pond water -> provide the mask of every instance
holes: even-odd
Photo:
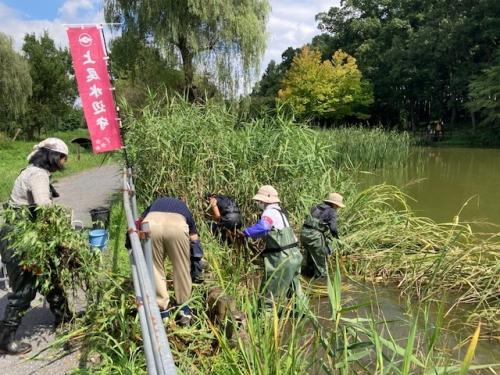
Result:
[[[431,329],[435,323],[438,307],[432,304],[430,312],[430,323],[426,328],[423,321],[423,305],[402,296],[396,286],[379,284],[361,283],[350,281],[344,278],[342,284],[342,304],[344,309],[354,305],[366,305],[344,315],[350,318],[358,317],[375,320],[380,323],[380,335],[389,340],[393,340],[401,347],[406,347],[407,339],[411,328],[412,320],[419,316],[416,343],[423,339],[425,329]],[[448,314],[445,314],[442,324],[442,328],[436,349],[447,353],[451,358],[459,362],[463,360],[467,350],[470,338],[474,330],[472,326],[465,328],[462,324],[468,315],[466,311],[454,310]],[[500,346],[496,340],[482,339],[478,344],[472,365],[500,364]],[[331,317],[331,307],[329,299],[324,296],[311,301],[314,310],[320,316],[327,318]],[[493,374],[489,369],[470,371],[471,374]],[[450,295],[448,299],[454,298]]]
[[[450,148],[415,148],[406,167],[397,169],[380,170],[374,173],[363,173],[360,178],[362,186],[369,186],[380,183],[387,183],[402,187],[405,192],[416,200],[409,204],[419,216],[427,216],[439,222],[450,222],[458,213],[461,221],[473,221],[475,229],[495,232],[500,231],[500,149]],[[495,224],[494,226],[485,224],[486,222]]]
[[[359,181],[363,187],[384,183],[398,186],[415,201],[410,201],[410,205],[417,215],[429,217],[438,222],[451,222],[457,214],[461,221],[470,222],[474,231],[483,232],[500,232],[500,149],[449,148],[415,148],[406,166],[398,169],[389,169],[360,174]],[[374,286],[369,285],[350,287],[344,283],[349,291],[344,294],[345,300],[359,303],[369,301],[378,305],[378,314],[388,321],[394,321],[391,332],[397,340],[404,344],[410,329],[409,321],[415,316],[416,308],[408,315],[407,302],[400,298],[399,290],[395,287],[378,284]],[[447,318],[444,325],[449,325],[445,336],[446,346],[454,359],[463,359],[467,346],[462,347],[458,344],[465,341],[472,331],[453,324],[453,321],[466,321],[467,311],[453,311]],[[473,364],[500,363],[500,346],[497,341],[481,340],[477,348]],[[319,299],[318,306],[320,315],[325,316],[331,314],[328,299]],[[492,373],[487,370],[480,373]]]

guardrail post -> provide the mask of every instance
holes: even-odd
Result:
[[[127,173],[127,179],[130,191],[130,199],[133,216],[135,220],[138,216],[137,203],[135,186],[133,180],[133,175],[132,168],[128,166]]]
[[[134,288],[136,293],[136,297],[141,297],[140,301],[143,306],[145,326],[141,323],[141,328],[143,339],[145,343],[144,348],[148,365],[148,373],[149,371],[149,366],[154,364],[155,369],[150,374],[161,375],[176,375],[176,369],[170,349],[166,333],[156,300],[156,292],[152,282],[152,274],[150,274],[146,264],[145,255],[137,231],[135,220],[137,209],[135,202],[133,182],[129,168],[124,170],[123,194],[124,204],[124,210],[126,215],[131,246],[132,270],[133,277],[137,282],[137,288],[134,283]],[[150,344],[145,344],[148,339]]]
[[[136,297],[136,307],[138,311],[140,320],[141,331],[143,334],[143,339],[144,351],[145,355],[148,374],[153,375],[157,375],[156,366],[153,354],[151,339],[146,318],[143,299],[141,289],[139,283],[137,272],[137,267],[133,258],[131,250],[129,253],[130,262],[132,270],[132,274],[134,289]]]

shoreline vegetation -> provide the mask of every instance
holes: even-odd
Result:
[[[246,220],[250,222],[256,213],[250,198],[259,184],[271,183],[277,187],[294,226],[298,229],[308,208],[332,189],[343,193],[349,206],[339,214],[341,242],[336,245],[337,258],[331,258],[330,279],[318,292],[330,301],[332,315],[319,317],[310,312],[300,319],[294,319],[291,313],[276,314],[269,319],[259,315],[254,282],[258,267],[248,260],[254,255],[237,253],[234,249],[223,248],[204,231],[202,237],[216,285],[236,298],[238,306],[247,316],[246,329],[251,345],[240,339],[234,348],[216,327],[204,320],[204,292],[195,293],[194,302],[201,319],[194,331],[208,327],[208,335],[215,335],[218,349],[206,358],[200,348],[200,367],[211,373],[301,373],[320,368],[326,373],[357,371],[362,373],[385,372],[403,373],[434,371],[438,373],[463,373],[467,361],[455,363],[439,346],[443,317],[450,307],[442,307],[435,326],[430,324],[430,305],[439,305],[443,295],[458,295],[450,309],[466,306],[472,313],[462,324],[476,329],[477,338],[498,340],[500,316],[499,279],[499,238],[477,238],[468,225],[458,222],[438,224],[429,219],[415,216],[408,204],[408,198],[395,186],[381,185],[360,191],[353,177],[356,171],[403,166],[410,152],[409,135],[366,129],[346,129],[318,131],[279,115],[245,122],[237,119],[229,107],[208,103],[204,106],[191,105],[178,98],[172,98],[162,103],[152,103],[144,109],[141,118],[126,118],[126,145],[136,172],[136,185],[143,205],[158,195],[187,196],[191,210],[203,213],[202,197],[205,191],[221,191],[236,198]],[[407,341],[402,345],[378,333],[385,323],[360,317],[348,318],[344,313],[357,310],[356,306],[343,306],[341,296],[341,273],[354,278],[393,283],[420,306],[428,327],[417,333],[418,316],[411,323]],[[167,328],[180,368],[189,372],[199,365],[192,358],[191,343],[184,341],[191,329],[171,330]]]
[[[366,374],[448,374],[496,368],[494,363],[474,364],[473,355],[481,340],[499,340],[500,304],[499,288],[500,244],[497,237],[477,237],[468,225],[459,221],[439,224],[427,218],[415,216],[408,204],[408,197],[395,186],[377,185],[361,191],[355,180],[356,173],[381,168],[396,168],[404,165],[410,152],[409,135],[366,129],[315,130],[282,115],[242,122],[230,107],[219,104],[194,105],[176,97],[145,106],[140,117],[130,115],[125,118],[125,140],[129,157],[134,167],[139,204],[143,206],[159,195],[185,196],[192,212],[196,213],[211,275],[204,284],[195,287],[190,305],[198,318],[190,327],[178,327],[173,320],[165,326],[179,373],[200,374],[293,374],[312,373],[335,374],[361,373]],[[268,182],[276,186],[292,223],[297,231],[310,207],[332,190],[343,193],[348,206],[339,213],[340,242],[335,242],[335,255],[329,259],[329,277],[323,285],[301,278],[310,301],[310,308],[296,312],[294,298],[284,306],[276,306],[270,315],[262,313],[258,296],[259,258],[248,246],[235,249],[220,245],[216,238],[211,237],[204,221],[203,195],[207,191],[223,192],[236,198],[246,222],[250,222],[258,214],[250,199],[258,186]],[[64,346],[82,350],[79,373],[145,373],[145,363],[123,235],[126,226],[121,205],[118,201],[112,208],[109,251],[104,254],[90,312],[73,323],[51,347]],[[375,313],[379,300],[357,304],[345,298],[345,279],[394,284],[417,312],[404,321],[391,321]],[[245,316],[235,336],[227,338],[227,325],[234,321],[230,313],[218,324],[209,319],[209,291],[215,287],[234,298],[236,307]],[[465,333],[458,348],[448,347],[448,313],[465,307],[471,314],[453,325]],[[409,326],[403,339],[391,333],[396,326]],[[319,298],[324,307],[318,311],[315,301]]]

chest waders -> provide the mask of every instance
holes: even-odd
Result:
[[[316,215],[319,215],[319,209],[315,209],[306,219],[301,230],[300,237],[300,242],[304,249],[305,261],[304,259],[303,273],[308,276],[315,277],[321,277],[326,276],[327,270],[326,261],[326,257],[330,255],[331,251],[328,245],[326,235],[328,228],[327,224],[322,223]]]
[[[28,353],[31,349],[31,345],[15,341],[15,334],[23,316],[30,306],[31,302],[35,297],[37,292],[37,278],[35,274],[29,270],[23,269],[20,264],[21,261],[15,253],[15,250],[10,246],[9,240],[4,237],[14,229],[13,223],[6,223],[0,230],[0,251],[2,259],[6,266],[12,293],[9,292],[8,299],[3,318],[0,322],[0,353],[4,353],[14,355]],[[54,325],[58,325],[64,321],[71,319],[71,315],[65,294],[63,289],[55,286],[59,283],[53,279],[54,288],[45,296],[48,302],[51,310],[55,317]],[[21,210],[26,208],[18,208]]]
[[[302,261],[302,256],[299,249],[297,239],[292,229],[289,225],[282,229],[273,228],[264,238],[265,244],[265,249],[262,255],[264,259],[264,276],[261,285],[261,289],[265,297],[266,308],[272,308],[273,302],[283,302],[288,297],[290,297],[294,292],[299,299],[303,298],[303,295],[300,284],[300,269]],[[278,210],[281,214],[284,225],[288,224],[281,210]]]

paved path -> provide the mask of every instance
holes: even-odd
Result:
[[[54,357],[56,353],[48,351],[44,353],[36,360],[26,360],[31,354],[36,353],[50,344],[55,338],[53,326],[54,318],[42,296],[38,295],[32,303],[32,307],[25,316],[17,332],[17,338],[33,345],[33,352],[27,355],[18,357],[0,355],[0,375],[16,375],[39,374],[56,375],[69,373],[73,369],[78,366],[78,353],[73,353],[56,361]],[[106,165],[63,178],[56,182],[55,186],[60,195],[56,202],[73,209],[74,219],[83,221],[86,226],[90,225],[90,219],[89,210],[96,207],[106,205],[111,195],[119,189],[121,185],[120,169],[115,165]],[[0,288],[0,317],[2,317],[7,301],[7,291]],[[1,288],[4,283],[0,283]]]

